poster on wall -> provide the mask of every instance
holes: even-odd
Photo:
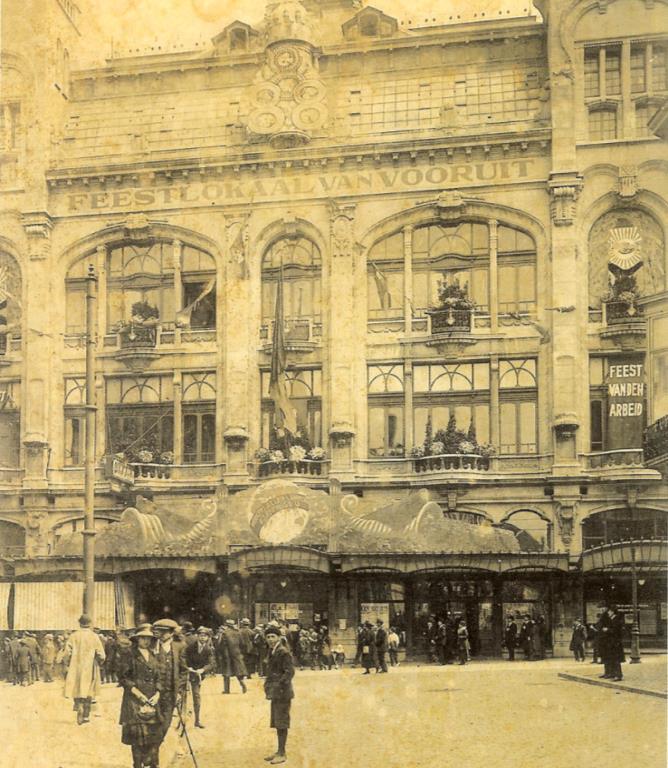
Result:
[[[389,626],[390,611],[389,610],[389,603],[360,603],[360,621],[363,623],[368,621],[374,624],[378,619],[382,620],[385,626]]]
[[[617,359],[609,365],[606,379],[607,397],[608,450],[613,450],[643,447],[645,382],[644,365],[636,359]]]

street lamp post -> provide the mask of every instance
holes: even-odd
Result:
[[[94,619],[95,601],[94,564],[94,547],[95,525],[94,515],[95,493],[95,460],[96,428],[95,383],[95,338],[96,296],[97,280],[94,265],[90,264],[86,277],[86,360],[85,443],[84,486],[84,515],[83,548],[84,581],[83,612]]]
[[[629,489],[627,493],[627,503],[630,514],[631,522],[631,567],[632,607],[633,621],[631,631],[631,643],[630,664],[641,663],[640,648],[639,612],[638,601],[638,579],[636,553],[636,531],[634,530],[635,512],[637,500],[637,489]]]

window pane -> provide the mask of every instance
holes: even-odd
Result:
[[[620,50],[617,48],[606,48],[606,95],[617,95],[621,93],[620,64]]]
[[[426,426],[429,414],[429,408],[423,407],[418,407],[414,409],[414,445],[422,445],[426,432]]]
[[[648,123],[650,118],[650,112],[647,104],[636,104],[635,109],[636,131],[636,137],[642,137],[650,135]]]
[[[76,416],[67,416],[65,422],[65,466],[77,466],[81,464],[83,460],[83,444],[85,425],[84,419]]]
[[[369,456],[385,456],[385,411],[384,407],[373,407],[369,409]]]
[[[513,403],[501,403],[500,410],[500,453],[504,454],[516,452],[517,435],[516,424],[516,405]]]
[[[488,280],[488,270],[485,268],[477,268],[472,270],[470,292],[470,296],[479,310],[484,312],[488,311],[488,299],[489,295]]]
[[[521,305],[535,302],[536,295],[535,286],[535,265],[522,265],[518,267],[518,299]],[[522,305],[519,309],[526,309]]]
[[[489,363],[476,363],[474,366],[474,390],[489,390]]]
[[[536,449],[536,405],[534,402],[522,402],[520,406],[520,453],[534,453]]]
[[[470,426],[472,417],[472,410],[470,406],[459,406],[459,405],[454,408],[455,417],[457,428],[465,432],[467,432]]]
[[[196,302],[192,310],[190,317],[190,327],[199,329],[202,328],[215,328],[216,310],[216,302],[215,285],[211,290],[211,284],[207,281],[203,282],[189,283],[184,284],[183,299],[183,306],[187,307]]]
[[[84,291],[76,290],[67,290],[66,313],[66,333],[81,333],[85,332],[86,323],[85,316],[85,295]]]
[[[213,462],[215,459],[215,414],[203,414],[202,417],[201,455],[200,460],[203,462]]]
[[[589,136],[592,141],[598,141],[614,139],[617,137],[617,116],[615,110],[605,109],[591,111],[589,114]]]
[[[589,361],[590,386],[594,387],[603,385],[603,367],[604,359],[600,357],[592,357]]]
[[[590,403],[590,445],[592,451],[598,451],[603,449],[603,411],[604,403],[600,400],[592,400]]]
[[[666,54],[666,47],[658,44],[652,44],[652,90],[655,92],[661,90],[667,89],[667,73],[668,57]]]
[[[500,266],[498,271],[499,279],[499,286],[498,291],[500,307],[502,311],[513,311],[516,306],[516,280],[517,278],[515,266]]]
[[[595,97],[600,96],[599,71],[599,54],[598,49],[592,48],[585,49],[585,72],[585,97]]]
[[[490,428],[489,405],[476,405],[474,410],[476,434],[477,440],[479,444],[486,444],[490,442]]]
[[[387,409],[387,442],[388,448],[395,451],[400,454],[403,452],[404,445],[403,430],[403,408],[399,407],[393,407]]]
[[[417,309],[422,309],[430,306],[429,279],[429,273],[425,271],[419,271],[413,273],[413,306]],[[372,285],[371,289],[372,293],[374,289]]]
[[[197,462],[197,447],[198,417],[194,414],[185,414],[183,418],[183,455],[185,463]]]

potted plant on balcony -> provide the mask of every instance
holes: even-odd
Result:
[[[432,434],[431,419],[428,420],[425,431],[425,439],[422,445],[413,447],[408,453],[414,461],[415,472],[422,472],[428,470],[471,469],[488,469],[490,457],[494,454],[494,449],[489,444],[480,444],[477,440],[475,425],[471,424],[467,432],[457,428],[455,415],[451,415],[447,427]]]
[[[121,338],[121,346],[126,347],[130,346],[137,347],[155,346],[156,340],[156,327],[159,317],[159,309],[147,301],[143,300],[133,303],[131,310],[130,322],[121,324],[119,330]]]
[[[427,314],[431,316],[431,334],[438,334],[456,331],[471,331],[471,316],[476,304],[469,298],[467,285],[461,286],[458,280],[449,281],[445,280],[439,282],[439,303],[437,307],[427,310]]]
[[[608,323],[622,322],[634,318],[642,313],[642,308],[638,306],[637,302],[639,295],[635,276],[627,272],[618,272],[603,299],[606,309],[606,319]]]

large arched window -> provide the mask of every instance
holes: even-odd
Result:
[[[313,241],[302,236],[278,238],[266,251],[262,263],[262,320],[264,325],[268,325],[275,319],[277,287],[281,280],[283,288],[283,316],[286,326],[286,337],[308,328],[310,322],[319,323],[321,319],[321,252]]]
[[[589,548],[619,541],[626,541],[636,539],[643,539],[668,538],[668,513],[655,510],[637,509],[632,513],[624,509],[609,510],[591,515],[584,520],[582,524],[583,550]]]
[[[551,526],[545,519],[532,510],[518,510],[510,514],[499,527],[510,530],[515,536],[522,551],[551,551]]]
[[[427,310],[439,306],[440,290],[443,285],[459,284],[474,304],[476,317],[492,315],[502,317],[533,314],[536,306],[536,246],[533,238],[521,230],[493,220],[482,221],[462,221],[453,223],[431,222],[405,228],[378,241],[370,248],[367,259],[369,320],[400,319],[406,310],[415,318],[424,317]],[[413,276],[408,287],[412,295],[405,297],[404,275],[409,268]],[[496,300],[492,307],[491,301],[495,296]]]
[[[17,338],[21,337],[22,295],[22,281],[19,266],[13,257],[6,253],[0,251],[0,355],[4,355],[8,349],[10,337]]]
[[[199,248],[178,241],[148,240],[115,244],[106,248],[103,265],[97,264],[98,268],[104,270],[105,278],[100,299],[106,305],[106,333],[112,333],[132,321],[138,312],[148,313],[163,329],[178,325],[184,328],[215,328],[216,318],[215,262],[212,256]],[[85,329],[85,280],[88,264],[96,261],[96,255],[86,255],[73,264],[67,273],[66,284],[67,299],[66,332],[70,334],[83,333]]]

